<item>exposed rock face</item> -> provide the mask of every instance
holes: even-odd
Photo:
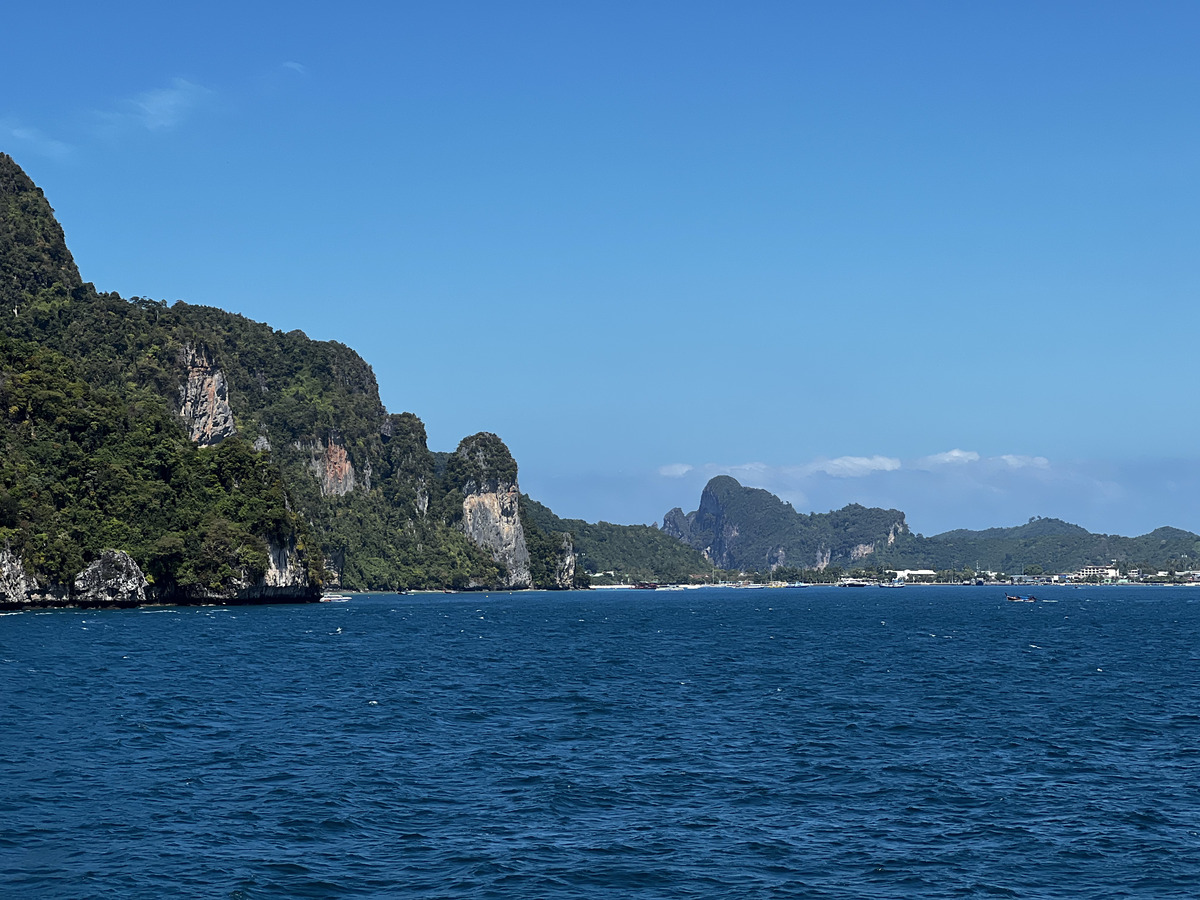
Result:
[[[283,602],[301,602],[319,599],[320,585],[310,581],[304,556],[293,539],[281,542],[271,538],[267,540],[267,569],[257,579],[244,569],[238,570],[223,581],[219,587],[192,587],[183,596],[167,598],[168,602],[232,604]]]
[[[179,414],[188,430],[190,438],[200,446],[213,446],[236,433],[233,415],[228,399],[228,392],[225,377],[219,368],[211,361],[207,349],[190,345],[184,347],[180,354],[180,360],[186,370],[186,378],[180,389],[180,409]]]
[[[131,606],[145,603],[147,581],[137,563],[126,553],[116,550],[104,550],[97,559],[75,578],[72,593],[74,602],[87,606]]]
[[[528,551],[519,517],[519,493],[516,485],[507,485],[495,491],[471,493],[464,496],[462,527],[467,536],[476,544],[490,551],[494,559],[504,565],[508,571],[504,586],[512,588],[528,588],[531,583]]]
[[[25,571],[23,563],[19,556],[12,553],[7,545],[0,552],[0,605],[11,606],[21,605],[27,602],[31,583]]]
[[[511,588],[527,588],[531,586],[530,558],[519,513],[519,492],[516,480],[516,464],[507,448],[495,434],[479,433],[463,440],[447,464],[447,471],[463,492],[461,529],[474,543],[491,553],[494,560],[504,566],[507,572],[505,586]]]
[[[860,543],[851,548],[851,560],[856,561],[874,553],[875,549],[874,543]]]
[[[560,554],[554,576],[556,585],[561,589],[568,589],[573,588],[577,563],[577,557],[570,535],[563,533]]]
[[[279,588],[290,589],[305,588],[308,584],[308,575],[306,566],[297,551],[295,540],[284,543],[268,540],[268,568],[263,578],[264,587],[275,589]]]
[[[668,535],[686,543],[690,543],[692,523],[695,517],[695,512],[685,515],[680,507],[675,507],[664,516],[662,531]]]
[[[358,483],[358,476],[341,439],[338,435],[332,435],[327,443],[320,440],[309,446],[310,459],[309,468],[320,483],[322,496],[343,496],[353,491]],[[370,490],[370,471],[368,467],[364,474],[364,488]]]

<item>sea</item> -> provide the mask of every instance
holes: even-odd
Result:
[[[836,587],[353,596],[348,602],[276,606],[22,612],[0,616],[0,896],[19,898],[1101,898],[1200,897],[1200,587],[1048,587],[1036,603],[1008,603],[1003,587],[910,586],[897,590]]]

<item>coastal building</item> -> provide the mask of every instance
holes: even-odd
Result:
[[[1115,563],[1108,565],[1086,565],[1070,575],[1071,580],[1078,581],[1083,581],[1095,578],[1104,581],[1115,581],[1120,577],[1120,573]]]
[[[932,582],[936,580],[937,574],[935,570],[927,569],[920,569],[918,570],[899,570],[895,572],[895,578],[897,581],[926,582]]]

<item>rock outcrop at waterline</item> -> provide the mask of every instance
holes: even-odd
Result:
[[[128,554],[118,550],[109,549],[105,551],[82,572],[74,580],[71,598],[78,605],[93,607],[98,606],[134,606],[146,603],[146,590],[148,583],[141,569]]]
[[[20,557],[12,552],[6,545],[0,552],[0,605],[7,607],[24,605],[27,601],[30,583]]]
[[[293,541],[270,541],[268,545],[268,564],[265,572],[256,576],[244,569],[233,572],[219,584],[158,587],[149,583],[141,568],[129,554],[119,550],[107,549],[75,576],[69,585],[38,579],[28,574],[22,560],[7,548],[0,550],[0,608],[13,609],[68,607],[93,608],[117,608],[156,604],[184,605],[233,604],[317,601],[321,590],[312,582],[303,558]]]

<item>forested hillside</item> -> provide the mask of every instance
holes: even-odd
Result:
[[[577,519],[561,519],[539,502],[522,496],[522,508],[532,521],[544,531],[571,533],[580,564],[590,574],[609,572],[626,580],[685,581],[692,577],[712,575],[713,567],[699,552],[653,526],[643,525],[621,525],[604,522],[592,523]]]
[[[450,456],[430,453],[421,421],[410,413],[390,414],[383,408],[371,367],[349,347],[280,331],[223,310],[101,293],[81,278],[45,196],[9,157],[0,153],[0,386],[6,404],[1,439],[7,452],[0,471],[0,539],[42,588],[65,584],[103,549],[125,550],[141,566],[159,595],[201,583],[217,598],[223,572],[228,584],[254,583],[272,546],[283,542],[303,564],[310,595],[326,580],[353,588],[567,587],[577,583],[571,541],[531,529],[527,540],[516,505],[516,464],[498,437],[473,435]],[[481,486],[464,476],[467,448],[484,444],[501,457],[498,477]]]

